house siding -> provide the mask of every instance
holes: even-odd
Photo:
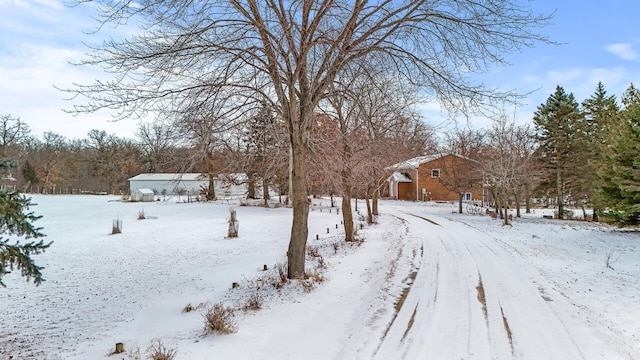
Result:
[[[441,180],[446,180],[448,175],[453,173],[453,167],[462,167],[477,166],[474,162],[468,159],[449,154],[418,165],[416,174],[416,169],[407,169],[402,171],[407,173],[413,182],[409,183],[398,183],[398,190],[397,199],[401,200],[434,201],[459,201],[459,195],[455,192],[449,190],[443,185]],[[482,200],[482,191],[481,180],[477,184],[464,192],[471,193],[472,200]],[[440,169],[440,178],[436,178],[431,176],[433,169]],[[423,197],[423,188],[426,193]],[[417,174],[417,185],[416,182],[416,176]]]

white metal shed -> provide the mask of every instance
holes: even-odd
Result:
[[[130,192],[133,196],[134,190],[145,188],[150,189],[156,194],[168,195],[183,194],[197,195],[201,189],[208,187],[208,177],[202,175],[198,173],[144,173],[128,179],[130,186]]]
[[[138,188],[131,192],[131,200],[133,201],[150,202],[154,201],[154,193],[152,189],[146,188]]]

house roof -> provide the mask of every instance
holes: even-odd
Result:
[[[442,154],[430,155],[416,157],[388,167],[388,169],[395,170],[413,169],[417,169],[421,165],[441,158],[446,156],[451,155],[464,159],[471,161],[476,162],[476,160],[460,155],[453,153],[446,153]]]
[[[176,181],[199,181],[206,180],[208,176],[198,173],[143,173],[128,179],[128,181],[167,181],[171,182]]]
[[[444,156],[445,155],[429,155],[417,157],[410,159],[404,161],[391,166],[388,168],[395,169],[416,169],[422,164],[435,160]]]
[[[411,182],[411,180],[406,174],[398,172],[394,172],[390,177],[390,180],[392,180],[397,183],[402,182]]]

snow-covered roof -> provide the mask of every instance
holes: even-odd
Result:
[[[416,169],[422,164],[432,161],[444,156],[445,155],[429,155],[417,157],[407,160],[389,167],[391,169]]]
[[[397,183],[402,182],[411,182],[411,180],[406,174],[398,172],[395,172],[390,176],[389,180],[391,180]]]
[[[475,162],[477,161],[468,157],[453,153],[447,153],[443,154],[440,154],[421,156],[410,159],[394,165],[388,167],[388,169],[396,170],[411,169],[417,169],[421,165],[449,155],[452,155],[464,159]]]
[[[199,181],[206,180],[208,176],[198,173],[143,173],[128,179],[128,181]]]

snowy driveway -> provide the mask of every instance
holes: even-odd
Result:
[[[514,358],[537,359],[571,359],[600,358],[613,359],[619,357],[614,354],[587,354],[578,345],[573,334],[550,305],[548,299],[523,275],[511,256],[498,246],[485,234],[461,222],[456,222],[434,215],[423,215],[394,209],[393,214],[407,223],[408,237],[419,239],[422,244],[421,264],[410,289],[397,316],[376,353],[376,358],[385,359],[401,358],[406,359],[426,358],[433,359],[507,359]]]

